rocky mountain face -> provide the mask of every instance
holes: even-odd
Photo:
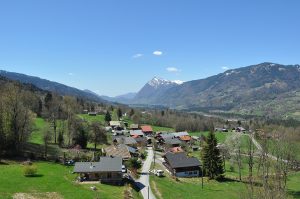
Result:
[[[35,86],[40,89],[48,91],[55,92],[61,95],[68,95],[78,97],[97,102],[103,102],[104,100],[97,95],[88,91],[84,91],[79,89],[67,86],[66,85],[51,81],[39,78],[39,77],[30,76],[23,74],[11,72],[0,70],[0,76],[26,84],[31,84]]]
[[[243,114],[265,115],[272,116],[281,117],[295,116],[300,115],[300,83],[300,65],[285,65],[270,63],[262,63],[257,65],[253,65],[236,69],[228,70],[223,73],[203,79],[185,82],[181,84],[163,83],[154,80],[155,78],[146,84],[143,89],[139,92],[133,102],[139,104],[143,104],[162,105],[177,109],[213,111],[220,112],[237,112]],[[155,85],[166,85],[161,87]]]

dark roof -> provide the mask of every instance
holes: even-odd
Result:
[[[135,139],[131,137],[121,136],[116,136],[112,138],[114,139],[112,140],[116,140],[118,144],[133,145],[137,144],[136,140]]]
[[[173,153],[168,152],[165,156],[166,160],[171,167],[174,168],[180,168],[191,167],[195,167],[200,166],[200,162],[197,158],[193,157],[192,158],[188,157],[187,157],[186,153]]]
[[[168,139],[164,139],[165,144],[173,145],[177,144],[181,144],[182,143],[179,139],[175,138],[166,138]]]
[[[169,139],[174,138],[174,137],[173,133],[163,133],[159,135],[161,138],[165,140],[165,139]]]
[[[100,161],[98,162],[76,162],[75,165],[74,169],[74,173],[86,173],[105,172],[121,172],[122,170],[122,158],[118,157],[113,157],[115,158],[109,157],[100,157]]]

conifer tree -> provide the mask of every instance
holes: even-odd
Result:
[[[204,173],[211,179],[218,179],[223,178],[224,171],[222,159],[219,149],[217,147],[217,140],[213,131],[211,131],[208,136],[207,139],[206,143],[203,148],[202,155],[202,162],[204,169]]]
[[[105,120],[108,124],[111,120],[111,116],[109,112],[110,111],[107,111],[105,116]]]

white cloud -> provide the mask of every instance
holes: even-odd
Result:
[[[161,51],[155,51],[154,50],[153,55],[160,56],[164,53]]]
[[[144,55],[139,53],[132,56],[134,58],[139,58],[143,56]]]
[[[178,68],[174,67],[168,67],[165,69],[169,72],[176,73],[176,72],[180,72],[180,70]]]
[[[221,68],[224,70],[228,70],[229,68],[225,66]]]

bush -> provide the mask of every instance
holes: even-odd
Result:
[[[33,165],[25,165],[24,167],[23,174],[24,172],[24,176],[29,177],[35,176],[37,172],[37,167]]]

